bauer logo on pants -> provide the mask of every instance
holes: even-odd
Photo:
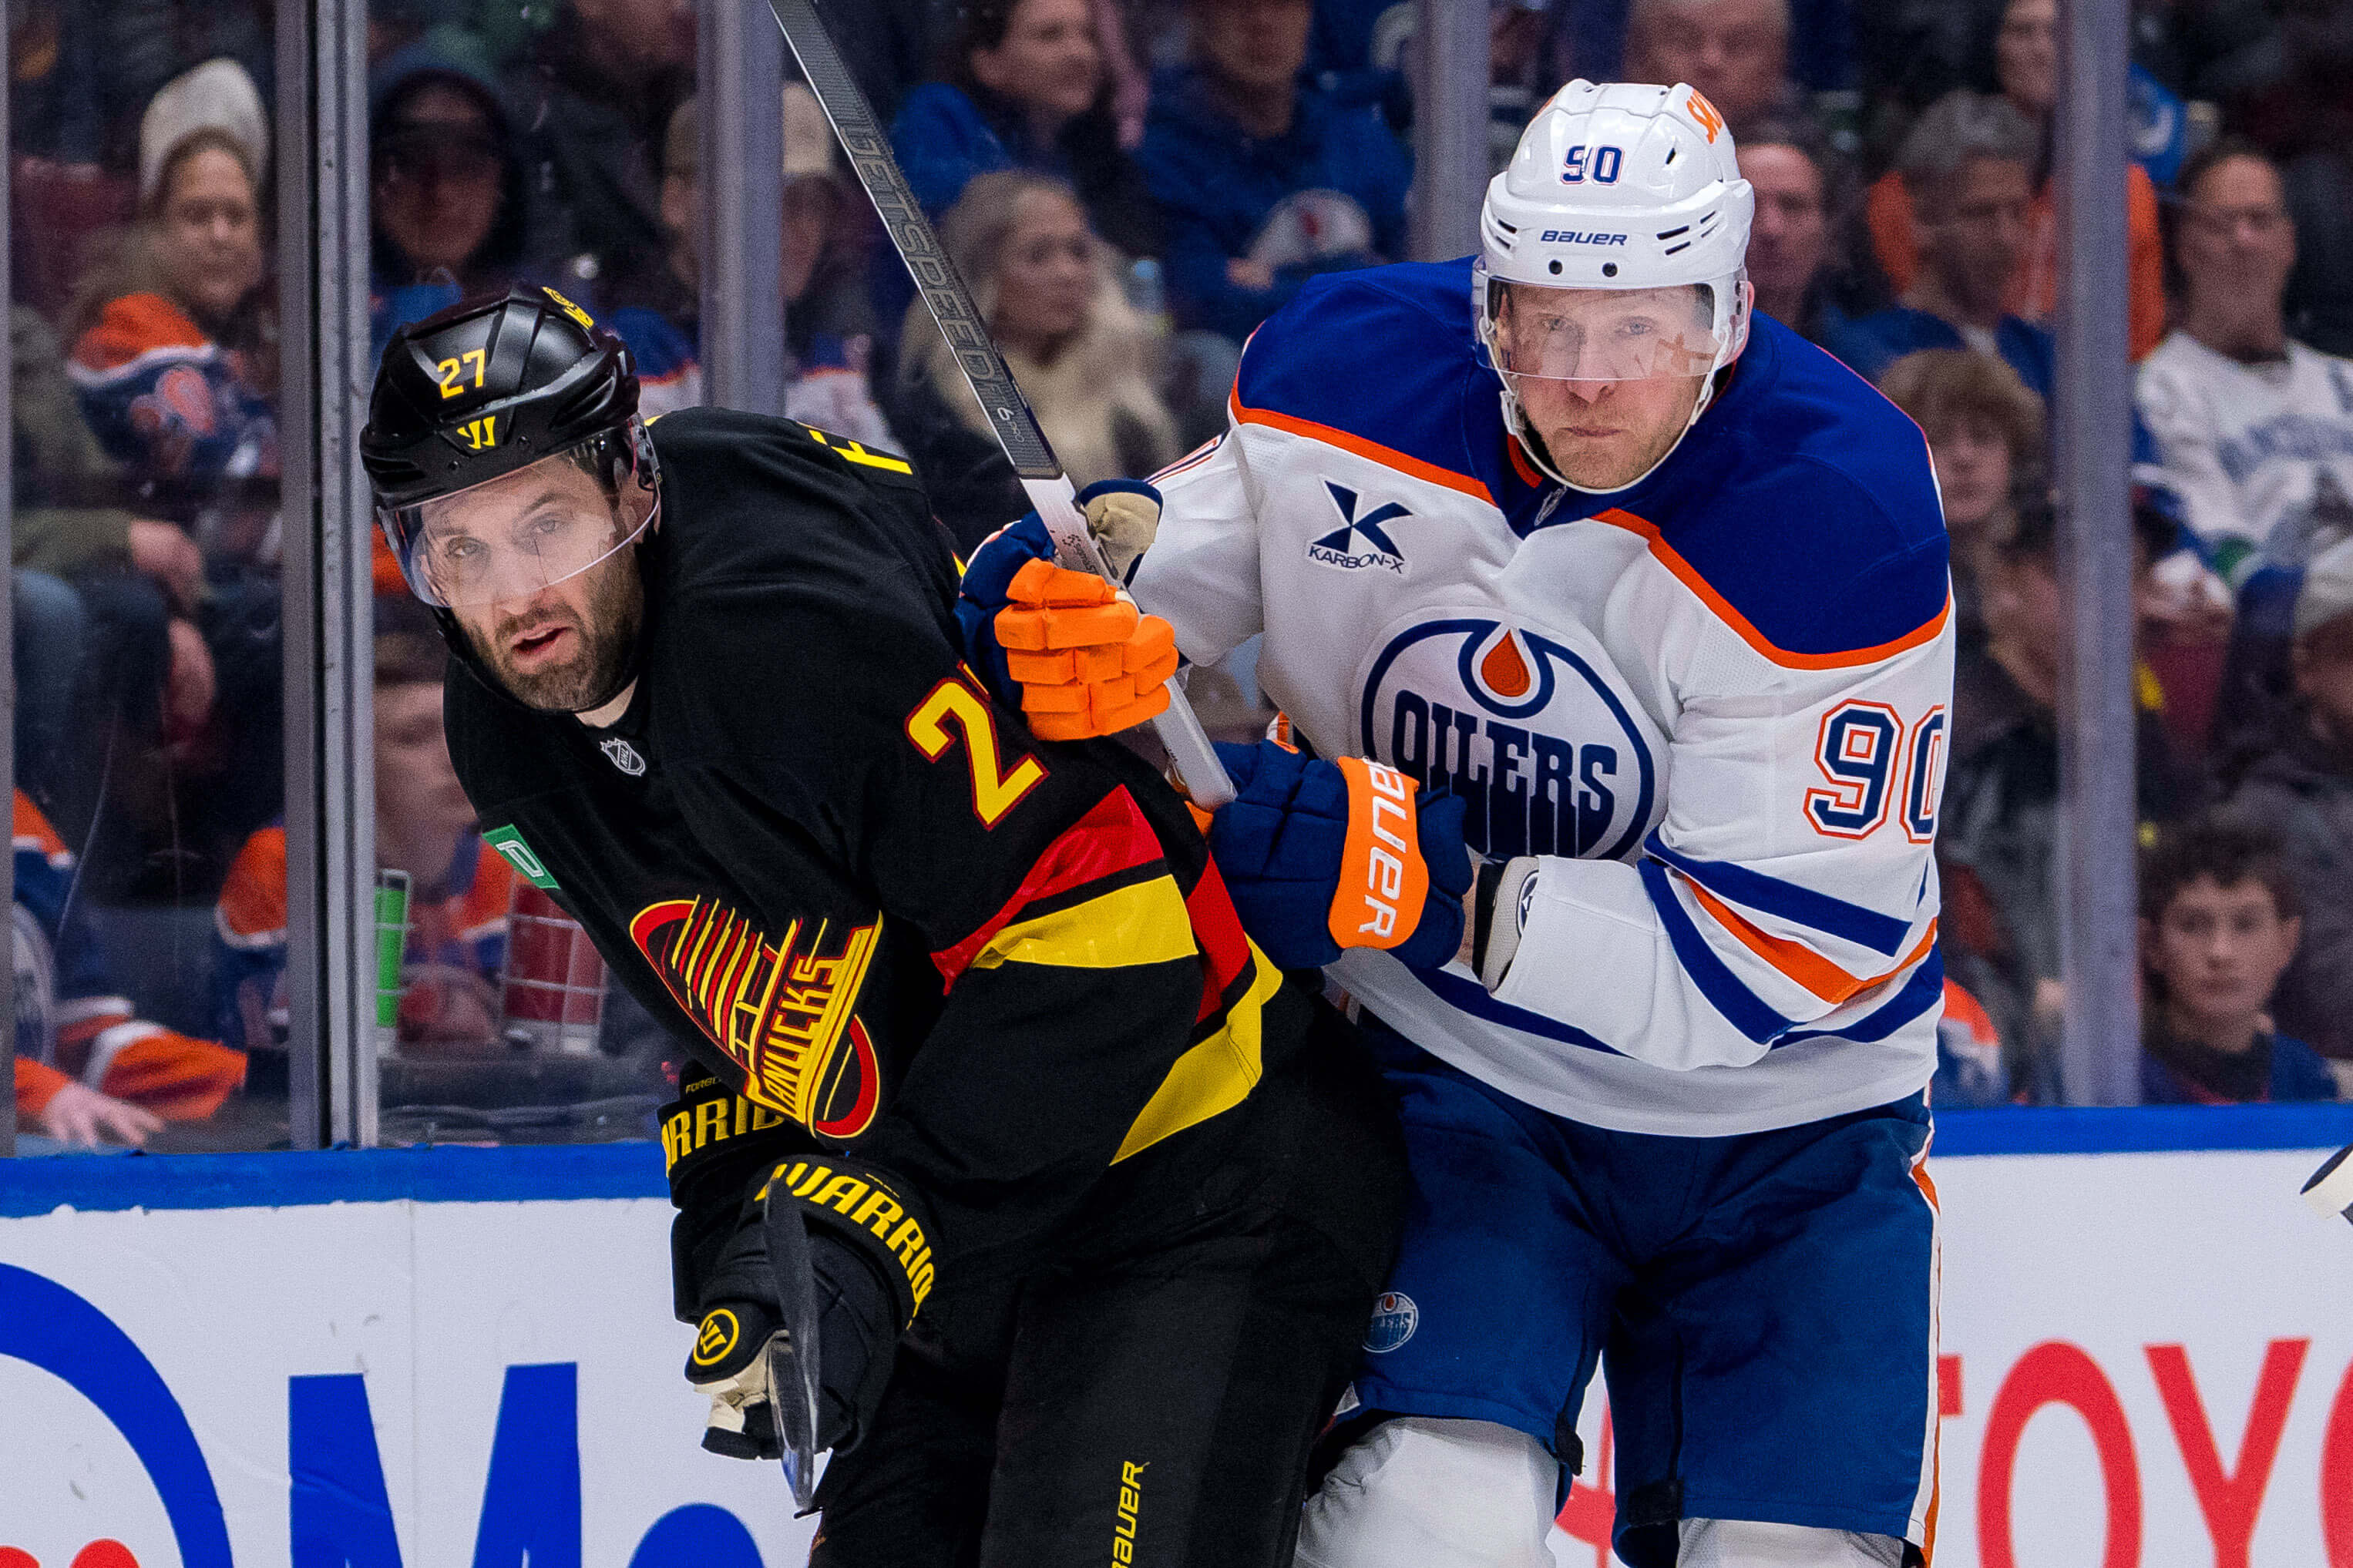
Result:
[[[1419,1324],[1419,1309],[1410,1297],[1396,1292],[1385,1292],[1377,1300],[1363,1347],[1368,1353],[1380,1354],[1395,1351],[1410,1340]]]

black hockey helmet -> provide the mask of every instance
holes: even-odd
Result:
[[[360,445],[384,532],[413,590],[428,603],[444,607],[515,589],[493,566],[518,554],[504,540],[469,540],[469,556],[448,549],[437,557],[421,548],[429,525],[453,510],[438,503],[551,458],[563,458],[597,478],[617,503],[630,474],[648,493],[657,487],[657,464],[637,412],[638,384],[628,349],[554,289],[518,289],[502,296],[470,299],[395,332],[384,353]],[[649,505],[617,506],[612,531],[587,531],[551,550],[534,543],[533,569],[549,583],[584,569],[635,538],[651,519]]]

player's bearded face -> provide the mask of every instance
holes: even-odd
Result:
[[[1704,291],[1692,287],[1627,290],[1556,289],[1510,284],[1494,319],[1496,360],[1553,464],[1573,485],[1607,491],[1631,483],[1657,464],[1687,429],[1714,358],[1715,345]]]
[[[512,594],[451,607],[474,652],[517,700],[543,711],[576,712],[610,700],[623,684],[643,618],[643,588],[634,550],[621,549],[552,583],[518,580]],[[534,521],[570,511],[579,526],[608,538],[616,531],[615,502],[593,477],[564,462],[536,465],[528,508]],[[495,484],[479,487],[480,507],[494,508],[505,500]],[[504,520],[480,519],[480,531],[489,532]],[[633,532],[624,521],[617,531]]]

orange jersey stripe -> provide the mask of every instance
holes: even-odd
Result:
[[[68,847],[42,812],[22,789],[14,790],[13,821],[13,838],[19,847],[37,846],[41,853],[53,860],[69,853]]]
[[[162,348],[200,349],[207,345],[206,336],[185,312],[160,295],[141,292],[118,298],[105,307],[98,322],[88,330],[75,345],[73,358],[89,370],[112,370],[132,363],[142,354]]]
[[[1799,942],[1774,936],[1762,931],[1687,877],[1681,879],[1704,910],[1745,946],[1787,977],[1820,1000],[1836,1005],[1895,977],[1922,958],[1936,941],[1936,924],[1934,919],[1918,944],[1892,969],[1873,978],[1852,975]]]
[[[1253,409],[1240,403],[1238,384],[1229,397],[1229,411],[1237,423],[1261,425],[1334,446],[1407,475],[1472,497],[1493,508],[1496,504],[1489,489],[1478,479],[1449,470],[1335,427],[1271,410]]]

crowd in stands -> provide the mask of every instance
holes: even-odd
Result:
[[[42,918],[56,1003],[16,1071],[28,1129],[135,1143],[282,1085],[286,1023],[279,303],[271,7],[256,0],[32,0],[9,11],[18,902],[46,876],[69,879]],[[2130,343],[2136,390],[2134,550],[2148,1100],[2235,1100],[2353,1092],[2353,41],[2274,0],[2137,5],[2127,184]],[[1692,82],[1730,125],[1757,205],[1747,265],[1758,305],[1879,384],[1926,432],[1950,527],[1958,654],[1939,849],[1947,992],[1945,1104],[2055,1100],[2063,986],[2055,900],[2063,601],[2050,464],[2062,252],[2053,182],[2057,0],[1490,0],[1492,161],[1552,90],[1571,77]],[[1055,447],[1079,480],[1148,474],[1219,430],[1243,342],[1315,275],[1405,258],[1413,206],[1412,0],[821,0],[828,22]],[[702,131],[691,0],[378,0],[367,15],[370,344],[466,295],[515,285],[555,288],[631,345],[649,416],[704,402]],[[782,93],[786,411],[916,460],[944,525],[968,548],[1028,506],[805,85]],[[442,1063],[515,1053],[508,933],[525,889],[475,834],[438,733],[438,650],[376,551],[378,859],[414,890],[395,1051]],[[175,1044],[93,1053],[63,1020],[90,994],[153,1002],[109,1018]]]

